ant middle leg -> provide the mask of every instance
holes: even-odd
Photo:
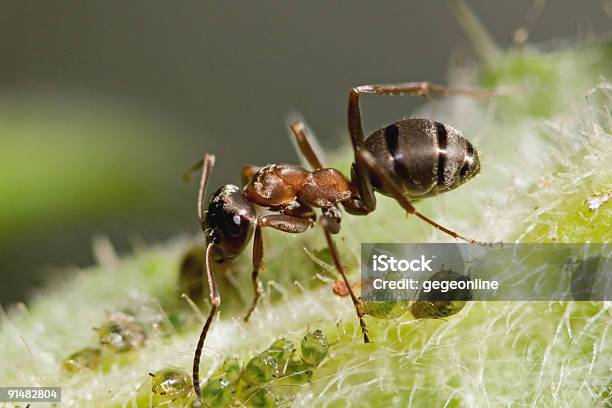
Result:
[[[362,303],[355,294],[349,281],[341,261],[340,256],[333,240],[332,235],[333,232],[330,229],[333,223],[326,214],[320,217],[319,222],[323,229],[329,250],[335,267],[337,271],[341,276],[344,283],[348,291],[348,293],[353,303],[365,343],[370,343],[367,327],[364,318],[365,314]]]
[[[323,169],[324,165],[313,148],[312,143],[313,138],[302,121],[298,121],[291,124],[290,128],[295,137],[300,153],[302,154],[313,170]]]
[[[323,169],[325,166],[315,152],[312,145],[313,138],[305,125],[301,120],[289,125],[296,139],[300,152],[306,159],[312,168],[315,170]],[[323,209],[323,215],[327,216],[330,233],[337,234],[340,230],[340,224],[342,216],[340,209],[336,206],[332,206]]]
[[[252,264],[253,268],[252,275],[252,281],[254,292],[254,298],[243,320],[248,322],[256,307],[263,293],[263,289],[259,280],[259,274],[263,264],[263,257],[264,253],[262,228],[268,227],[285,232],[294,233],[299,233],[304,232],[313,225],[313,219],[300,218],[287,215],[269,215],[260,217],[257,221],[257,225],[254,234]]]
[[[298,199],[283,208],[279,211],[281,214],[299,218],[302,219],[309,219],[314,223],[317,217],[314,209],[310,206],[304,203]]]
[[[303,122],[299,121],[289,125],[296,139],[299,151],[306,159],[312,168],[316,170],[324,168],[325,166],[316,154],[311,143],[312,138]],[[357,215],[364,215],[374,210],[376,204],[374,194],[367,194],[367,186],[362,187],[361,189],[353,185],[352,187],[355,191],[351,200],[341,203],[350,214]],[[330,222],[330,231],[333,235],[339,232],[341,215],[339,208],[335,206],[324,210],[331,211],[329,220]],[[359,180],[369,183],[368,177],[360,177]],[[360,195],[359,191],[364,191]]]

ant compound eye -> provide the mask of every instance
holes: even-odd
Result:
[[[244,226],[244,219],[239,215],[234,215],[227,221],[227,232],[231,238],[236,238],[240,237],[243,232]]]

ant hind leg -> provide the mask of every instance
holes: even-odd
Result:
[[[355,155],[362,146],[365,139],[360,107],[360,94],[367,94],[392,95],[411,96],[428,96],[435,94],[446,96],[463,96],[481,99],[499,95],[499,93],[492,91],[485,91],[458,89],[450,88],[425,82],[406,82],[408,83],[384,84],[366,85],[355,87],[350,91],[348,101],[348,127]]]
[[[456,239],[460,239],[473,244],[477,244],[485,246],[493,246],[493,243],[480,241],[463,236],[439,224],[417,211],[408,198],[406,198],[394,181],[389,176],[385,170],[378,164],[372,154],[364,149],[362,149],[358,152],[357,159],[359,161],[377,176],[382,182],[385,188],[393,197],[408,213],[413,214],[437,229],[451,236]]]

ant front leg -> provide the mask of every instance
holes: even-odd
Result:
[[[243,167],[241,173],[241,183],[242,187],[244,187],[249,183],[251,179],[261,168],[261,167],[249,165]]]
[[[264,249],[263,242],[262,228],[268,227],[285,232],[294,233],[298,233],[305,232],[308,228],[312,226],[312,220],[295,217],[287,215],[267,215],[258,219],[254,236],[252,265],[253,263],[252,281],[254,292],[254,298],[243,320],[248,322],[258,303],[262,295],[263,291],[259,279],[259,275],[263,262]]]
[[[336,269],[341,276],[354,306],[360,325],[365,344],[370,342],[368,331],[364,318],[365,314],[362,302],[357,298],[347,277],[338,252],[332,237],[332,231],[330,231],[330,226],[334,225],[327,215],[323,215],[320,219],[319,222],[323,229],[330,253]]]
[[[485,246],[493,246],[493,243],[484,242],[465,237],[439,224],[417,211],[408,198],[403,194],[401,190],[388,174],[382,166],[378,164],[374,156],[365,149],[361,149],[357,154],[357,161],[362,163],[363,166],[373,173],[380,179],[384,186],[385,190],[389,192],[392,196],[408,213],[413,214],[437,229],[451,236],[456,239],[460,239],[473,244],[477,244]]]

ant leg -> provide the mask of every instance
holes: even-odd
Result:
[[[310,219],[313,223],[316,219],[316,215],[312,207],[299,200],[295,200],[295,201],[286,206],[282,211],[282,214],[303,219]]]
[[[206,249],[205,258],[205,265],[207,278],[210,292],[211,308],[207,319],[202,329],[196,348],[194,356],[192,373],[194,390],[198,398],[201,399],[201,390],[199,382],[199,368],[202,352],[207,334],[211,326],[220,304],[220,296],[214,274],[211,265],[211,252],[213,244],[209,243]],[[202,172],[198,195],[197,208],[199,221],[204,229],[204,219],[205,213],[203,204],[210,175],[214,166],[215,158],[213,155],[205,154],[204,158],[199,162],[202,167]]]
[[[364,318],[363,306],[360,300],[356,296],[347,277],[338,252],[330,232],[330,220],[325,215],[320,218],[319,222],[323,228],[328,246],[336,269],[341,276],[351,298],[358,318],[365,343],[369,343],[370,342],[368,334],[368,330]]]
[[[313,149],[311,142],[313,139],[308,130],[303,122],[299,121],[289,125],[296,139],[300,151],[314,170],[324,169],[324,166]],[[328,216],[329,225],[329,229],[332,234],[338,233],[340,229],[341,212],[337,205],[335,205],[330,207],[323,209],[323,214]]]
[[[306,219],[284,215],[267,215],[258,219],[254,237],[252,262],[253,266],[252,277],[252,281],[254,292],[254,298],[243,320],[248,322],[258,303],[261,297],[263,292],[259,278],[259,273],[263,263],[263,256],[264,252],[263,243],[262,228],[268,227],[285,232],[294,233],[300,233],[305,232],[308,228],[312,226],[313,221],[310,219]]]
[[[362,146],[365,139],[359,102],[361,94],[403,95],[412,96],[428,96],[432,94],[436,94],[448,96],[464,96],[478,98],[484,98],[498,95],[498,93],[489,91],[466,90],[449,88],[427,82],[407,82],[409,83],[367,85],[359,86],[351,89],[348,100],[348,127],[355,155]]]
[[[204,161],[205,160],[201,159],[191,165],[183,172],[182,177],[183,181],[187,182],[190,181],[194,173],[195,173],[201,169]]]
[[[215,162],[215,155],[205,154],[204,158],[198,162],[202,167],[202,172],[198,194],[197,209],[199,222],[204,230],[204,220],[205,216],[204,203],[208,182]]]
[[[305,125],[302,121],[291,123],[290,128],[295,137],[299,150],[304,157],[312,168],[314,170],[322,169],[324,167],[321,161],[318,157],[315,151],[312,146],[311,140],[313,140],[312,135],[308,131]]]
[[[241,183],[242,187],[246,186],[254,175],[255,175],[255,173],[261,169],[261,167],[248,165],[250,166],[245,166],[242,168],[241,175]]]
[[[206,254],[206,271],[210,293],[211,307],[209,314],[201,332],[195,351],[193,363],[193,370],[192,374],[193,378],[193,384],[195,392],[199,400],[202,398],[199,380],[199,367],[205,340],[208,332],[217,313],[221,301],[219,292],[215,277],[211,267],[211,254],[210,254],[213,244],[211,243],[207,245]]]
[[[477,98],[486,98],[498,95],[496,91],[487,91],[449,88],[444,86],[433,84],[429,82],[405,82],[407,83],[365,85],[353,88],[353,91],[360,93],[376,94],[395,95],[422,96],[427,96],[431,94],[437,94],[447,96],[463,96]]]
[[[355,161],[352,166],[351,171],[351,183],[352,195],[350,199],[342,203],[346,211],[354,215],[366,215],[374,211],[376,207],[376,199],[373,186],[371,184],[367,168],[358,158],[358,151],[355,151]]]
[[[380,179],[384,186],[384,187],[407,212],[414,215],[441,231],[457,239],[460,239],[470,243],[486,246],[493,246],[493,244],[468,238],[453,231],[439,224],[417,211],[415,207],[411,203],[408,198],[406,198],[394,181],[390,178],[385,170],[377,163],[375,158],[370,153],[364,149],[361,149],[357,155],[357,160],[361,162]]]
[[[398,95],[421,96],[428,96],[435,94],[448,96],[459,95],[477,98],[483,98],[498,95],[497,92],[455,89],[424,82],[409,82],[407,83],[371,85],[358,86],[351,90],[348,99],[348,128],[355,156],[355,162],[352,172],[352,181],[354,188],[359,192],[359,197],[352,197],[351,201],[343,204],[348,211],[355,215],[364,215],[374,210],[376,205],[374,191],[369,180],[367,168],[362,161],[358,160],[359,151],[363,146],[365,138],[360,107],[360,94]]]
[[[253,267],[252,274],[252,282],[254,293],[254,298],[244,318],[244,322],[248,322],[258,303],[262,295],[263,291],[261,284],[258,278],[263,261],[263,254],[264,250],[263,245],[263,238],[259,221],[255,231],[253,244],[252,267]]]

